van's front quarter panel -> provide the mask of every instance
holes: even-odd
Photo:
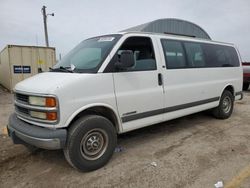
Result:
[[[101,105],[110,108],[116,115],[118,119],[118,116],[114,91],[113,80],[112,74],[110,73],[106,74],[98,73],[96,74],[83,74],[81,78],[81,75],[78,80],[60,89],[57,94],[59,99],[60,107],[60,123],[56,125],[57,128],[62,127],[67,127],[76,115],[82,111],[90,107],[94,107],[96,105]]]
[[[114,91],[113,78],[112,73],[106,74],[98,73],[94,74],[64,73],[49,72],[40,74],[25,80],[16,85],[15,92],[27,95],[44,96],[55,96],[58,101],[58,122],[54,123],[43,123],[38,121],[34,121],[24,118],[20,118],[29,123],[43,127],[53,128],[61,128],[69,126],[69,125],[74,117],[83,110],[89,107],[92,107],[98,104],[100,106],[104,106],[112,110],[117,116],[118,122],[119,119],[117,111],[116,102]]]

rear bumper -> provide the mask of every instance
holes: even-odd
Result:
[[[53,150],[54,149],[60,149],[64,147],[66,141],[67,135],[67,130],[65,129],[56,129],[54,130],[36,126],[25,122],[19,119],[18,119],[16,114],[12,114],[9,119],[9,123],[7,127],[9,135],[12,139],[14,144],[29,144],[38,147],[38,148],[49,149]]]

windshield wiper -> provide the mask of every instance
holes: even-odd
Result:
[[[74,70],[68,69],[72,67],[65,67],[61,66],[58,68],[51,68],[50,66],[50,71],[53,72],[67,72],[74,73]]]

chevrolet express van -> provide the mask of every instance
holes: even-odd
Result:
[[[74,167],[82,171],[89,171],[97,169],[103,166],[110,160],[117,143],[117,135],[123,133],[183,116],[210,109],[215,117],[221,119],[229,118],[233,111],[234,101],[242,98],[242,91],[243,73],[239,54],[234,45],[189,37],[163,34],[135,32],[125,32],[91,38],[83,41],[59,62],[48,72],[38,74],[19,83],[15,87],[15,112],[9,117],[8,131],[10,136],[15,144],[31,145],[39,148],[50,149],[63,149],[67,161]]]

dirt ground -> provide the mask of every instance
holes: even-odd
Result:
[[[114,154],[111,160],[105,167],[90,173],[82,173],[70,167],[64,158],[62,151],[55,151],[39,150],[35,153],[30,153],[23,145],[13,145],[11,141],[2,130],[0,138],[0,187],[78,187],[141,187],[188,188],[212,188],[216,182],[223,181],[226,188],[235,187],[250,188],[250,92],[244,92],[245,96],[243,100],[235,103],[235,108],[232,117],[226,120],[219,120],[215,119],[206,112],[200,113],[159,124],[118,136],[118,145],[124,149]],[[13,104],[12,95],[1,89],[0,90],[0,126],[1,130],[6,126],[8,117],[13,110]]]

